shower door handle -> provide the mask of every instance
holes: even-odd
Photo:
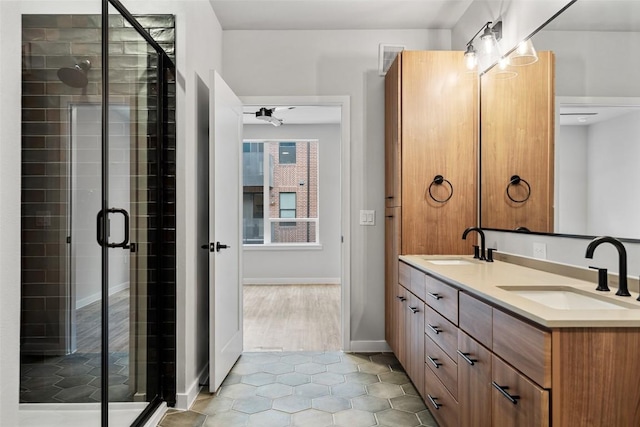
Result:
[[[105,216],[103,210],[99,211],[97,215],[97,240],[100,246],[106,246],[110,248],[122,248],[126,249],[130,248],[129,244],[129,216],[128,212],[124,209],[116,208],[111,208],[107,210],[107,215],[110,213],[115,213],[122,214],[124,218],[124,237],[122,242],[116,243],[109,243],[107,238],[103,237],[103,223]]]

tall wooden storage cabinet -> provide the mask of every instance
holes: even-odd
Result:
[[[385,248],[386,278],[386,340],[397,353],[399,339],[393,326],[398,315],[392,311],[400,305],[395,302],[398,280],[398,255],[403,254],[471,254],[472,242],[461,240],[463,229],[477,224],[478,160],[478,75],[465,69],[463,51],[403,51],[398,56],[385,76],[385,151],[386,243]],[[437,175],[447,181],[434,183]]]

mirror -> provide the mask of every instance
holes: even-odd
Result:
[[[547,64],[541,66],[543,55],[534,65],[497,67],[482,75],[481,118],[481,227],[490,229],[514,231],[520,226],[522,231],[578,236],[610,235],[627,239],[640,239],[640,192],[637,188],[640,176],[636,171],[640,165],[640,80],[637,76],[640,66],[640,1],[579,0],[535,33],[531,39],[539,54],[548,55]],[[513,174],[522,178],[518,184],[509,184]],[[528,193],[524,180],[530,185],[530,199],[520,202]],[[550,90],[547,110],[543,101],[546,90]]]

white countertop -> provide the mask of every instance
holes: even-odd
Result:
[[[616,288],[610,287],[611,292],[594,291],[598,284],[501,261],[487,262],[474,259],[470,256],[402,255],[401,260],[433,276],[494,304],[548,328],[567,327],[640,327],[640,301],[635,300],[639,294],[631,291],[632,297],[615,296]],[[518,287],[536,290],[556,286],[564,288],[624,307],[624,309],[562,309],[552,308],[519,295],[502,288],[507,287],[511,289]],[[429,261],[436,260],[453,260],[466,260],[470,263],[454,265],[440,265]]]

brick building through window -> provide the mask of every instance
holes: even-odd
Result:
[[[243,146],[243,244],[309,243],[318,243],[318,140],[313,140],[297,141],[244,141]],[[266,209],[264,202],[269,203]]]

